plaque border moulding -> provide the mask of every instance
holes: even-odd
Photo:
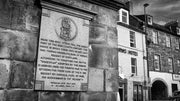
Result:
[[[41,4],[42,8],[46,8],[46,9],[62,13],[77,17],[87,20],[93,20],[93,17],[97,15],[97,12],[95,12],[81,8],[76,7],[71,5],[64,4],[59,2],[57,2],[50,0],[41,0]]]

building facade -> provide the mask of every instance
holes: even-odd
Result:
[[[154,100],[162,100],[167,99],[172,96],[174,91],[178,91],[180,88],[179,78],[180,76],[179,71],[180,67],[179,63],[180,53],[180,37],[178,23],[177,21],[173,21],[168,23],[164,25],[160,25],[153,22],[153,17],[149,15],[147,15],[147,33],[148,37],[147,39],[148,57],[148,61],[149,75],[151,79],[151,99]],[[145,16],[138,16],[140,19],[144,20]]]
[[[146,51],[146,47],[145,34],[140,26],[142,25],[142,21],[138,20],[139,19],[135,17],[128,14],[128,10],[122,8],[119,12],[120,12],[120,16],[117,28],[118,34],[118,62],[120,81],[120,85],[119,90],[121,101],[147,101],[148,99],[148,95],[147,84],[148,80],[147,65],[146,55],[147,55]],[[127,13],[128,16],[125,17],[124,15],[127,15],[123,13]]]
[[[118,65],[117,34],[117,28],[116,30],[118,15],[118,10],[125,5],[125,0],[0,0],[0,52],[0,101],[116,101],[119,84],[118,83]],[[79,49],[78,50],[78,53],[82,54],[78,57],[84,57],[86,60],[88,54],[88,63],[80,61],[72,61],[77,63],[81,63],[81,65],[74,64],[77,70],[73,71],[66,71],[66,73],[58,74],[57,71],[62,72],[61,69],[57,69],[62,65],[55,65],[57,62],[53,60],[61,61],[57,57],[63,56],[65,62],[78,59],[75,57],[69,56],[68,52]],[[85,44],[89,46],[79,46],[75,47],[74,43],[68,44],[71,40],[79,42],[74,36],[83,38],[79,33],[83,34],[89,38],[79,44]],[[66,83],[56,82],[57,80],[52,81],[49,79],[62,79],[61,76],[63,76],[63,80],[72,79],[72,80],[78,80],[85,79],[81,86],[78,86],[79,82],[72,82]],[[63,39],[63,44],[67,48],[71,45],[76,48],[70,49],[63,49],[63,54],[56,50],[63,48],[59,39]],[[88,65],[88,72],[79,73],[78,69],[87,71],[87,69],[80,68]],[[72,78],[65,78],[66,74],[74,73],[83,75],[67,75]],[[73,69],[71,62],[68,67],[66,66],[67,69]],[[50,53],[40,55],[40,52],[48,52]],[[71,88],[73,84],[78,87]],[[74,76],[78,77],[80,79],[74,79]],[[67,64],[63,63],[61,68]],[[47,58],[50,54],[52,58]],[[48,83],[43,83],[42,79]],[[59,89],[57,86],[61,87],[66,87]],[[48,38],[50,40],[42,39],[44,38]],[[38,58],[43,55],[45,57]],[[43,58],[45,60],[38,61]],[[56,86],[56,85],[61,83],[61,85]],[[63,33],[59,33],[60,30]],[[84,78],[85,75],[88,78]],[[58,20],[54,19],[58,18]],[[47,76],[51,75],[51,77]],[[38,77],[42,76],[42,78]]]

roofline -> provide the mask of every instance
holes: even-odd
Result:
[[[138,32],[144,34],[146,34],[144,31],[137,28],[131,25],[128,25],[121,22],[117,22],[117,25],[121,25],[122,26],[130,29]]]
[[[147,27],[161,31],[169,34],[175,36],[180,37],[180,35],[178,35],[170,31],[165,31],[167,30],[160,29],[152,25],[148,25]],[[158,23],[158,25],[159,25],[159,24]]]

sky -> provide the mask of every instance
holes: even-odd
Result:
[[[146,9],[147,14],[148,14],[152,15],[155,21],[160,24],[165,24],[165,22],[168,22],[174,20],[178,20],[180,24],[180,0],[130,0],[134,3],[133,4],[131,11],[133,11],[130,13],[136,15],[140,14],[144,14],[144,9],[143,4],[148,3],[149,5]]]

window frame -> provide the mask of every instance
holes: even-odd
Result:
[[[137,58],[131,57],[131,73],[137,75]],[[132,64],[133,62],[133,60],[135,60],[134,63],[136,64]],[[135,71],[135,73],[133,73],[133,68]]]
[[[125,24],[128,24],[129,26],[129,11],[124,9],[120,9],[119,12],[119,21]],[[125,16],[123,16],[123,12],[124,13],[128,14]],[[126,18],[126,22],[123,21],[123,18]]]
[[[161,67],[161,63],[160,60],[161,62],[160,58],[161,60],[160,55],[156,54],[154,56],[153,66],[154,64],[154,70],[156,71],[160,71]],[[156,63],[157,62],[158,66],[158,68],[155,67]],[[156,59],[155,57],[157,56],[157,61]]]
[[[128,13],[124,11],[122,11],[122,22],[127,23],[127,21]]]
[[[177,61],[177,65],[180,69],[180,59],[178,59]]]
[[[132,47],[136,48],[136,36],[134,31],[129,31],[129,35],[130,39],[129,37],[130,41],[130,47]],[[132,35],[133,37],[134,38],[131,37]]]
[[[180,35],[180,28],[178,26],[176,29],[177,35]]]
[[[177,63],[178,73],[180,73],[180,59],[177,59]]]
[[[143,101],[143,86],[142,85],[138,85],[138,84],[133,84],[133,101]],[[135,88],[136,88],[136,93],[135,93]],[[139,91],[141,91],[139,92]],[[142,92],[140,93],[140,92]],[[139,99],[139,98],[141,98]],[[141,100],[140,100],[141,99]]]
[[[154,45],[155,44],[159,44],[159,38],[158,40],[159,31],[155,30],[153,30],[152,36]]]
[[[180,42],[179,38],[176,38],[175,41],[175,45],[176,43],[175,48],[175,49],[179,50],[180,48]]]
[[[168,61],[169,72],[171,72],[171,74],[174,70],[173,59],[172,57],[169,57],[167,63]],[[172,61],[169,61],[170,60]],[[169,63],[170,62],[172,63]],[[170,68],[170,66],[171,66],[171,67]]]
[[[151,16],[147,16],[147,23],[150,25],[152,25],[153,21],[153,17]],[[149,21],[149,19],[150,19],[150,20]]]
[[[171,47],[171,36],[170,35],[166,35],[166,47]]]

